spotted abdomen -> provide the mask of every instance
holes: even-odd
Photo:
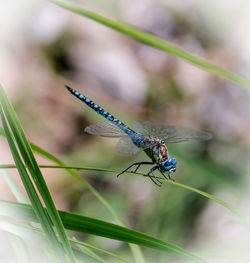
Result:
[[[98,105],[96,104],[90,99],[81,94],[77,91],[74,89],[73,89],[66,85],[65,87],[75,96],[82,101],[88,106],[94,110],[105,118],[113,123],[121,129],[126,133],[131,136],[135,132],[129,128],[123,123],[119,120],[113,116],[113,115],[106,111]]]

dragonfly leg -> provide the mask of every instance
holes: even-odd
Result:
[[[170,180],[175,182],[176,181],[172,178],[171,178],[169,173],[168,172],[167,177],[162,171],[161,173],[165,179]]]
[[[165,172],[163,172],[160,170],[159,170],[163,177],[168,180],[169,179],[169,175],[167,179],[166,175],[163,173]]]
[[[144,164],[147,164],[150,165],[148,164],[152,165],[155,163],[151,162],[140,162],[134,171],[134,173],[136,173],[140,166]]]
[[[148,174],[149,177],[154,183],[155,184],[158,186],[161,186],[162,184],[162,182],[155,176],[153,172],[160,167],[156,166],[153,166],[155,167],[152,167]]]
[[[140,165],[145,164],[151,164],[151,165],[154,163],[150,162],[136,162],[138,163],[134,163],[127,168],[117,175],[118,178],[119,176],[127,171],[132,167],[137,165],[136,169],[134,171],[135,174],[136,172],[140,166]]]
[[[166,175],[168,175],[168,179],[174,182],[176,181],[172,178],[171,177],[169,173]]]

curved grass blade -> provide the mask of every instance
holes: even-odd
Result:
[[[68,168],[65,168],[68,173],[76,179],[91,192],[93,192],[91,193],[97,197],[97,198],[108,210],[120,225],[125,226],[123,222],[116,213],[115,211],[98,192],[98,191],[89,184],[81,177],[74,171],[70,169],[75,169],[74,165],[73,167],[67,166],[57,158],[38,146],[32,143],[30,143],[32,149],[40,155],[49,160],[55,162],[53,163],[59,164],[58,166],[54,166],[54,168],[59,168],[66,167]],[[139,247],[136,246],[132,244],[129,244],[135,259],[137,263],[138,262],[144,263],[145,261]],[[16,166],[14,165],[0,165],[0,168],[16,168]],[[4,130],[0,127],[0,135],[5,136]],[[93,169],[89,167],[87,170],[95,170],[99,168],[93,168]],[[53,166],[47,166],[47,165],[42,168],[50,168]],[[106,170],[111,172],[115,172],[115,170]],[[103,172],[103,169],[98,170]]]
[[[18,202],[23,203],[28,203],[27,199],[24,194],[19,187],[17,183],[13,179],[6,169],[3,169],[1,172],[3,177],[11,191],[15,197]],[[16,166],[15,167],[16,169]]]
[[[250,226],[250,218],[245,214],[230,204],[220,199],[213,195],[200,190],[180,183],[171,181],[172,180],[168,180],[161,178],[157,178],[163,180],[167,183],[170,184],[192,191],[201,195],[215,202],[229,210],[234,214],[238,216],[249,226]],[[116,173],[118,174],[121,170],[108,169],[104,168],[86,167],[78,166],[69,166],[45,165],[41,165],[38,167],[42,168],[63,169],[72,169],[81,170],[98,171]],[[0,169],[7,168],[16,168],[16,166],[11,164],[6,164],[4,165],[0,165]],[[131,172],[127,172],[125,173],[140,176],[146,176],[146,174],[135,173]]]
[[[121,219],[115,211],[109,204],[99,193],[99,192],[80,176],[74,171],[70,168],[66,168],[66,171],[77,180],[93,194],[107,209],[120,225],[125,226],[124,222]],[[32,143],[30,143],[30,145],[35,152],[47,159],[59,165],[58,168],[63,167],[65,167],[65,164],[57,158],[51,154],[40,147]],[[132,244],[129,244],[129,245],[134,256],[135,261],[138,263],[145,263],[145,261],[142,253],[139,247],[136,246]],[[0,135],[4,136],[4,132],[1,127],[0,130]]]
[[[250,81],[232,72],[226,70],[203,59],[193,55],[174,45],[156,36],[141,30],[125,23],[114,21],[98,14],[82,8],[73,4],[69,2],[57,0],[52,0],[50,1],[64,8],[89,18],[106,26],[111,28],[132,38],[141,42],[169,53],[173,55],[184,59],[198,66],[236,83],[243,86],[250,88]]]
[[[8,141],[12,154],[21,178],[25,188],[30,200],[36,216],[38,219],[47,237],[50,242],[51,247],[53,247],[59,256],[62,256],[61,261],[63,262],[67,261],[66,260],[62,255],[60,245],[57,239],[51,224],[51,222],[47,214],[44,210],[41,203],[39,198],[27,172],[25,167],[21,159],[13,139],[13,135],[9,129],[4,115],[2,109],[1,105],[0,108],[0,112],[1,118],[5,131],[6,137]]]
[[[107,209],[120,225],[125,226],[125,225],[118,215],[115,211],[109,204],[99,193],[99,192],[80,176],[74,171],[70,168],[66,168],[66,171],[77,180],[93,194]],[[63,167],[65,167],[64,163],[57,158],[40,147],[32,143],[30,143],[31,148],[40,155],[49,160],[59,165],[58,168]],[[139,247],[135,245],[131,244],[129,244],[131,250],[133,254],[134,258],[137,263],[145,263],[145,261],[142,253]],[[0,127],[0,135],[5,136],[4,130]],[[7,167],[5,168],[9,168],[11,167]]]
[[[65,252],[71,262],[75,262],[73,253],[68,239],[64,230],[64,228],[60,218],[58,214],[48,188],[33,154],[29,143],[26,137],[16,114],[3,89],[0,84],[0,97],[1,109],[4,111],[1,111],[1,115],[7,138],[11,148],[13,157],[16,163],[20,170],[19,172],[25,174],[24,179],[28,180],[29,176],[19,156],[18,152],[19,151],[30,174],[46,206],[49,217],[53,223],[56,229]],[[29,196],[29,198],[34,198],[37,194],[34,188],[33,196]],[[34,201],[31,205],[37,205]],[[18,150],[15,145],[15,143],[18,147]],[[28,189],[26,187],[26,192]]]
[[[4,200],[2,204],[0,200],[0,228],[5,231],[14,235],[16,235],[24,240],[35,242],[40,247],[47,247],[47,241],[42,230],[37,223],[33,223],[29,222],[28,224],[22,223],[19,220],[19,215],[17,211],[10,204],[10,208]],[[74,243],[80,247],[91,249],[90,253],[83,252],[83,254],[86,254],[100,261],[104,261],[97,255],[92,251],[94,250],[123,262],[130,263],[128,260],[108,251],[78,240],[75,238],[71,238],[70,241]],[[80,259],[82,258],[80,250],[73,249],[75,255]],[[13,227],[8,227],[9,224]]]
[[[161,240],[134,230],[100,220],[71,213],[57,210],[58,212],[65,227],[65,228],[70,230],[99,236],[113,239],[121,241],[128,242],[163,251],[192,261],[193,262],[205,262],[204,260],[192,253],[174,244],[167,242]],[[0,201],[0,208],[6,206],[14,211],[18,214],[20,219],[27,220],[34,222],[37,222],[37,220],[31,206],[30,205],[17,203],[6,201]]]
[[[120,225],[125,226],[125,225],[121,219],[115,211],[109,204],[99,193],[99,192],[73,170],[71,170],[75,168],[66,168],[66,171],[77,180],[93,194],[107,209]],[[57,168],[62,167],[66,165],[57,158],[38,146],[32,143],[31,144],[32,149],[40,155],[59,165]],[[145,261],[142,253],[139,247],[135,245],[131,244],[129,244],[131,250],[133,254],[134,258],[137,263],[145,263]]]
[[[107,261],[102,258],[92,251],[93,250],[85,246],[81,246],[80,248],[80,244],[79,246],[78,242],[74,242],[78,248],[78,250],[77,250],[79,254],[81,254],[85,255],[85,257],[87,256],[98,263],[107,263]],[[91,261],[91,263],[95,263],[93,262]],[[80,241],[79,243],[81,243]]]
[[[174,185],[188,190],[192,191],[201,195],[221,205],[229,210],[234,214],[238,216],[249,226],[250,226],[250,218],[245,214],[241,212],[241,211],[234,207],[230,204],[218,198],[213,195],[200,190],[177,182],[174,182],[170,180],[165,180],[166,183]]]
[[[102,253],[117,259],[118,260],[126,263],[130,263],[130,262],[123,258],[115,254],[110,252],[103,249],[101,249],[92,245],[88,244],[84,242],[79,241],[74,239],[71,239],[72,242],[80,246],[83,246]]]
[[[3,209],[0,209],[0,229],[15,237],[20,239],[24,242],[27,247],[31,251],[33,259],[40,259],[40,256],[44,257],[46,253],[49,260],[45,262],[55,262],[55,258],[50,258],[55,255],[48,253],[48,242],[43,232],[37,223],[28,222],[24,223],[19,221],[19,216],[17,211],[10,207],[8,207],[8,204],[1,204],[0,202],[0,207]],[[90,250],[90,248],[95,249],[114,257],[120,259],[120,257],[101,249],[96,248],[92,246],[70,238],[70,241],[78,245],[88,248],[88,251],[83,251],[73,248],[73,250],[75,257],[85,263],[107,263],[102,258],[98,256]],[[19,257],[19,254],[14,252],[13,258]],[[26,261],[19,260],[18,262],[28,262],[26,259]],[[31,246],[29,245],[35,242],[35,246]],[[124,260],[124,262],[129,263],[128,261]],[[22,253],[24,251],[19,251]],[[29,261],[30,262],[34,261]]]

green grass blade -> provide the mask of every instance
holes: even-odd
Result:
[[[43,257],[48,259],[53,257],[53,261],[47,260],[45,262],[61,262],[55,258],[56,253],[51,253],[51,248],[48,244],[48,240],[44,234],[41,227],[38,223],[31,223],[31,224],[20,222],[17,214],[11,216],[10,212],[7,206],[6,208],[0,210],[0,229],[13,236],[23,241],[28,251],[28,255],[32,257],[29,259],[40,259],[42,255]],[[17,262],[12,260],[19,258],[19,253],[14,251],[11,255],[8,262]],[[35,231],[35,228],[30,225],[39,225],[39,231]],[[20,260],[21,263],[26,262],[33,262],[35,261]],[[24,251],[19,251],[20,253],[24,253]],[[11,244],[11,240],[7,243]],[[36,244],[35,245],[30,244]]]
[[[104,259],[99,256],[88,247],[84,246],[81,246],[80,248],[79,243],[82,243],[80,242],[76,242],[78,241],[74,242],[77,246],[79,250],[78,249],[79,253],[80,253],[89,257],[96,261],[96,262],[101,263],[107,263]]]
[[[0,84],[0,101],[3,112],[1,114],[4,118],[3,111],[5,115],[8,122],[8,124],[17,144],[25,164],[26,165],[41,196],[47,208],[48,214],[56,229],[63,247],[70,261],[74,263],[74,256],[68,239],[64,230],[64,228],[56,209],[54,203],[50,194],[48,188],[33,154],[29,143],[26,137],[16,114],[3,89]],[[22,172],[26,171],[25,167],[23,167]],[[5,124],[5,128],[7,127],[7,124]],[[20,162],[18,166],[21,166]],[[5,133],[7,132],[6,128]]]
[[[24,165],[20,157],[14,142],[13,137],[9,128],[2,110],[2,108],[0,105],[0,112],[1,118],[5,131],[6,137],[8,141],[12,154],[21,178],[25,188],[30,200],[36,216],[38,219],[45,233],[50,241],[52,247],[54,247],[56,251],[60,253],[60,244],[59,244],[53,229],[51,223],[47,214],[44,210],[41,203],[39,198],[31,181]]]
[[[98,191],[94,188],[86,181],[74,171],[66,168],[66,171],[77,180],[85,187],[103,204],[116,220],[120,225],[125,226],[125,225],[121,219],[115,211],[104,198],[100,195]],[[60,167],[65,166],[63,162],[62,162],[57,158],[38,146],[32,143],[30,143],[30,145],[35,152],[47,159],[59,165],[58,167]],[[145,261],[141,251],[140,248],[135,245],[131,244],[129,244],[131,250],[133,254],[134,258],[137,263],[145,263]],[[4,130],[0,127],[0,135],[5,136]]]
[[[193,187],[169,180],[165,180],[165,183],[171,184],[175,186],[180,187],[185,189],[199,194],[215,202],[229,210],[234,214],[240,217],[243,221],[245,223],[249,226],[250,226],[250,218],[245,214],[230,204],[220,199],[213,195],[195,188],[193,188]],[[77,166],[72,166],[46,165],[40,165],[40,168],[64,169],[70,169],[85,170],[96,171],[109,172],[118,174],[121,170],[108,169],[104,168],[87,167]],[[0,169],[11,168],[16,168],[16,166],[11,164],[6,164],[4,165],[0,165]],[[125,172],[129,174],[140,176],[147,176],[144,174]],[[160,178],[158,178],[162,180],[164,179]]]
[[[123,258],[115,254],[110,252],[103,249],[98,248],[92,245],[88,244],[84,242],[79,241],[74,239],[71,239],[72,242],[80,246],[83,246],[102,253],[112,257],[119,260],[120,261],[127,263],[131,263],[130,262]]]
[[[40,147],[30,142],[30,147],[31,145],[32,150],[38,153],[45,158],[59,165],[63,165],[63,162],[62,162],[57,158],[51,154]],[[0,135],[2,134],[0,129]]]
[[[45,256],[49,259],[45,262],[56,262],[55,255],[50,253],[49,253],[47,240],[44,235],[44,233],[39,226],[37,222],[33,223],[29,221],[25,223],[21,222],[20,221],[18,212],[14,210],[10,205],[10,207],[5,202],[2,207],[0,202],[0,206],[3,209],[0,209],[0,229],[15,237],[19,238],[25,242],[25,244],[32,254],[32,259],[39,259]],[[73,251],[77,259],[84,263],[104,263],[103,259],[98,256],[92,252],[87,251],[88,253],[83,252],[80,250],[73,248]],[[82,242],[77,242],[72,239],[69,239],[76,244]],[[35,247],[29,245],[35,242]],[[92,247],[90,244],[90,246],[86,245],[85,247]],[[19,262],[28,262],[24,260]],[[17,258],[19,254],[16,254]],[[22,221],[27,221],[26,219]]]
[[[166,183],[170,184],[192,191],[201,195],[221,205],[229,210],[234,214],[238,216],[249,226],[250,226],[250,218],[245,214],[241,212],[241,211],[234,207],[230,204],[218,198],[213,195],[200,190],[177,182],[174,182],[170,180],[165,180]]]
[[[57,0],[52,0],[50,1],[60,6],[76,13],[82,15],[102,24],[141,42],[161,50],[169,53],[175,56],[186,60],[202,68],[234,82],[238,84],[250,88],[250,81],[232,72],[226,70],[203,59],[193,55],[170,43],[156,36],[141,30],[128,24],[111,20],[98,14],[82,8],[73,4],[69,2]]]
[[[70,166],[67,166],[61,161],[57,158],[38,146],[32,143],[30,143],[32,149],[40,155],[49,160],[57,164],[59,164],[58,166],[54,166],[54,168],[60,168],[65,167],[66,171],[77,180],[85,187],[103,204],[116,220],[120,225],[125,226],[123,222],[112,207],[109,204],[98,192],[98,191],[89,184],[80,176],[74,171],[73,170],[72,171]],[[132,244],[129,244],[130,247],[136,261],[136,262],[140,263],[144,263],[145,261],[139,247],[136,246]],[[15,165],[5,165],[7,166],[2,165],[0,168],[15,168]],[[4,130],[0,127],[0,135],[5,136]],[[95,170],[99,168],[93,168],[87,167],[89,168],[85,170]],[[43,168],[50,168],[53,166],[49,166],[45,165],[47,166],[43,166]],[[106,170],[108,171],[115,172],[115,170]],[[72,170],[76,167],[72,166]],[[101,172],[104,169],[100,169]]]
[[[63,164],[65,165],[39,165],[40,168],[60,169],[70,170],[72,169],[81,170],[96,171],[109,172],[114,173],[118,173],[122,171],[120,170],[111,169],[101,168],[90,167],[82,166],[70,166]],[[9,169],[16,168],[16,165],[12,164],[2,164],[1,166],[0,164],[0,169],[5,169],[3,168]],[[135,173],[129,172],[126,173],[130,174],[134,174]],[[135,174],[138,175],[143,175],[141,174]]]
[[[99,236],[117,240],[121,241],[128,242],[163,251],[189,260],[193,260],[193,262],[205,262],[204,260],[192,253],[174,244],[167,242],[161,240],[134,230],[129,229],[121,226],[96,219],[62,211],[58,211],[63,223],[66,228],[70,230]],[[34,214],[31,206],[26,204],[22,204],[6,201],[0,201],[0,205],[1,209],[7,206],[9,209],[13,209],[14,212],[18,214],[20,219],[36,222],[37,220]]]
[[[121,219],[115,211],[104,198],[100,195],[98,191],[94,188],[86,181],[74,171],[70,168],[66,168],[66,171],[77,180],[85,187],[103,204],[116,220],[120,225],[125,226],[125,225]],[[32,149],[40,155],[49,160],[57,164],[59,164],[58,168],[61,167],[65,167],[64,163],[57,158],[40,147],[32,143],[30,143]],[[140,248],[132,244],[129,244],[129,245],[134,256],[135,261],[138,263],[145,263],[145,261],[141,251]],[[0,135],[4,136],[4,131],[0,130]]]
[[[16,181],[13,180],[11,176],[6,169],[3,169],[1,172],[3,177],[10,189],[13,194],[18,202],[23,203],[28,203],[28,202],[25,196],[17,184]]]
[[[120,225],[125,226],[125,225],[121,219],[115,211],[109,204],[99,193],[99,192],[80,176],[74,171],[69,167],[70,168],[66,168],[66,171],[77,180],[93,194],[107,209]],[[62,167],[66,167],[63,162],[62,162],[57,158],[38,146],[34,144],[31,144],[32,149],[42,156],[57,164],[59,164],[58,168]],[[138,263],[145,263],[145,261],[142,253],[140,249],[140,248],[135,245],[131,244],[129,244],[131,250],[134,256],[135,261]],[[90,167],[89,170],[91,169]]]

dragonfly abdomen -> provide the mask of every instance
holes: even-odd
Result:
[[[108,120],[117,126],[127,134],[130,136],[133,136],[133,134],[137,134],[135,132],[118,119],[95,103],[90,99],[86,97],[74,89],[70,88],[69,86],[65,85],[66,88],[76,97],[82,101],[88,106],[94,110]]]

